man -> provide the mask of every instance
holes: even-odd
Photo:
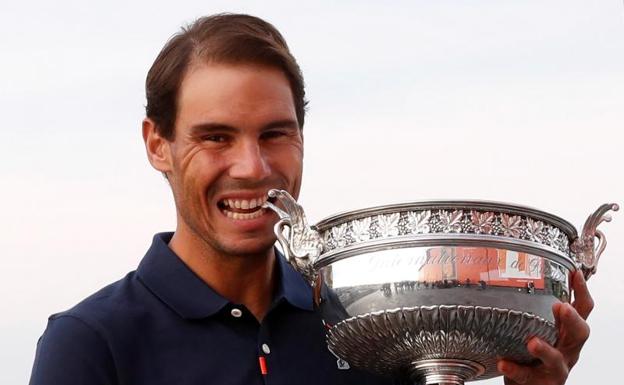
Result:
[[[146,85],[147,107],[142,129],[149,162],[169,180],[177,210],[176,233],[158,233],[138,269],[67,311],[51,316],[46,331],[39,342],[30,384],[307,384],[380,384],[389,382],[340,364],[325,346],[323,322],[314,310],[310,286],[275,252],[273,226],[278,217],[261,207],[270,188],[285,189],[297,198],[301,184],[305,103],[303,80],[298,66],[277,29],[256,17],[241,15],[218,15],[200,19],[170,40],[158,56],[148,74]],[[564,304],[553,308],[562,333],[557,349],[534,339],[529,342],[528,350],[544,363],[535,367],[525,367],[502,361],[498,364],[508,383],[563,384],[589,332],[585,319],[591,309],[591,300],[582,279],[576,276],[574,286],[577,292],[576,310]]]

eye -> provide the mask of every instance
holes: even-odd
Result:
[[[201,140],[204,141],[220,143],[224,143],[225,142],[229,139],[227,135],[221,134],[208,134],[210,135],[205,135],[201,137]]]
[[[264,139],[274,139],[286,136],[289,134],[286,130],[269,130],[271,131],[266,131],[262,133],[261,138]]]

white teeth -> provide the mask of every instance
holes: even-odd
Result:
[[[266,209],[262,207],[267,200],[266,194],[259,197],[248,199],[232,199],[228,198],[221,201],[222,207],[222,212],[229,218],[233,220],[249,220],[258,218],[266,213]],[[233,211],[227,208],[235,209],[250,210],[249,212],[239,212]]]
[[[260,217],[265,211],[265,209],[260,209],[251,213],[243,213],[233,212],[228,210],[224,210],[225,213],[227,217],[236,220],[245,220],[254,219]]]
[[[243,210],[252,209],[262,206],[267,199],[264,195],[263,197],[253,198],[248,200],[246,199],[223,199],[222,203],[224,207],[230,207],[238,209],[245,209]]]

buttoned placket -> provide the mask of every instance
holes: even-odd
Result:
[[[270,371],[270,362],[271,346],[269,328],[267,321],[268,312],[263,321],[260,324],[251,313],[246,309],[244,305],[228,304],[226,311],[226,317],[229,318],[229,322],[236,324],[240,326],[247,325],[244,329],[253,325],[255,332],[256,348],[258,360],[258,370],[263,380],[264,384],[269,384],[271,383],[269,375]]]
[[[267,314],[261,324],[260,324],[257,341],[257,346],[259,361],[260,368],[264,383],[268,385],[272,383],[271,371],[275,369],[271,367],[271,344],[269,328],[269,322],[267,322],[268,314]]]

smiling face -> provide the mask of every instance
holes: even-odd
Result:
[[[162,162],[151,160],[156,168],[166,173],[172,188],[178,214],[177,232],[220,255],[237,255],[262,254],[271,250],[275,240],[272,228],[277,219],[274,213],[260,207],[271,188],[285,189],[296,197],[300,189],[303,153],[303,140],[297,121],[291,89],[287,77],[278,69],[255,65],[202,64],[191,66],[181,85],[178,100],[178,110],[174,140],[170,142],[163,139]]]

